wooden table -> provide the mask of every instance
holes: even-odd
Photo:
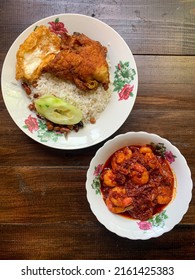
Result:
[[[47,147],[36,142],[24,134],[15,124],[7,112],[1,94],[0,99],[0,247],[0,259],[138,259],[195,259],[195,199],[193,195],[189,209],[179,224],[171,231],[158,238],[144,241],[140,240],[135,241],[120,237],[110,232],[101,224],[97,220],[91,211],[86,198],[85,181],[90,161],[97,151],[105,141],[89,148],[74,151],[58,150]],[[79,13],[94,17],[103,21],[115,29],[126,41],[134,55],[139,75],[139,86],[137,98],[133,109],[128,118],[118,131],[110,137],[129,131],[145,131],[158,134],[168,139],[176,146],[186,158],[194,179],[195,173],[195,66],[195,1],[174,0],[170,1],[150,0],[104,0],[100,1],[82,0],[47,1],[43,0],[26,1],[22,0],[1,0],[0,7],[0,63],[2,67],[5,56],[10,46],[20,33],[30,25],[40,19],[54,14],[65,13]]]

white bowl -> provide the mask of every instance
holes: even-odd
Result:
[[[128,132],[128,133],[117,136],[111,140],[107,141],[97,152],[93,159],[91,161],[87,174],[86,188],[87,192],[87,197],[92,211],[99,221],[101,223],[109,230],[117,234],[117,235],[131,239],[148,239],[153,237],[157,237],[170,230],[182,220],[183,215],[187,212],[192,195],[192,183],[190,170],[185,159],[178,149],[167,140],[155,134],[151,134],[144,132]],[[120,215],[114,214],[109,211],[103,200],[101,193],[99,191],[100,183],[99,178],[102,166],[106,161],[114,152],[123,147],[135,144],[140,145],[149,144],[152,142],[156,144],[163,143],[166,148],[166,151],[171,151],[174,156],[176,156],[175,161],[171,163],[171,167],[176,178],[175,185],[176,191],[173,200],[159,213],[153,216],[153,218],[147,221],[142,222],[138,220],[128,219]]]

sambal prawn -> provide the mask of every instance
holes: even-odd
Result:
[[[121,213],[131,209],[131,205],[133,200],[130,196],[127,196],[127,190],[123,187],[115,187],[111,189],[110,190],[106,199],[106,204],[109,210],[114,213]]]
[[[141,220],[146,220],[150,218],[155,214],[160,211],[172,200],[174,187],[174,177],[169,164],[166,159],[156,153],[154,149],[151,145],[145,145],[143,146],[135,145],[133,146],[127,146],[118,150],[108,159],[103,168],[100,178],[102,195],[106,205],[111,212],[116,214],[125,213],[128,217]]]

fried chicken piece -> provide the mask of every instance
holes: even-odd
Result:
[[[98,41],[94,41],[83,34],[74,33],[72,36],[65,34],[62,39],[61,46],[62,50],[57,54],[53,60],[49,62],[47,66],[44,69],[44,71],[51,73],[56,76],[67,81],[73,82],[76,86],[82,90],[87,90],[96,89],[101,83],[106,91],[109,85],[109,69],[108,64],[106,60],[107,51],[106,47],[102,46]]]

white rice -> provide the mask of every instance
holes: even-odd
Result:
[[[81,110],[83,114],[83,118],[82,120],[85,124],[89,123],[91,118],[95,118],[97,120],[100,114],[106,107],[110,100],[111,96],[111,91],[109,88],[106,92],[102,86],[100,86],[95,90],[87,91],[87,92],[79,90],[74,84],[67,82],[55,77],[49,73],[43,73],[37,82],[37,87],[33,88],[31,96],[36,93],[40,96],[51,95],[51,94],[63,99],[68,103],[76,107]]]

